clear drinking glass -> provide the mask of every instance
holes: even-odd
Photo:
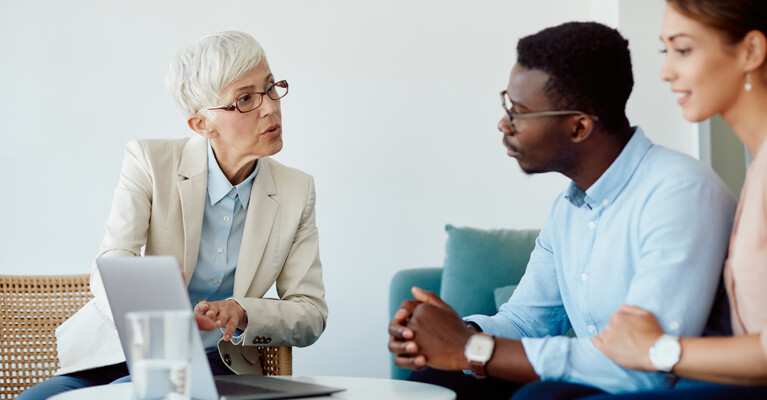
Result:
[[[128,313],[126,316],[130,341],[130,348],[132,363],[131,379],[134,384],[134,398],[142,400],[164,399],[171,400],[189,400],[191,372],[190,363],[190,350],[194,319],[191,311],[142,311]]]

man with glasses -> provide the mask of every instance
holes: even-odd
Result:
[[[734,213],[734,202],[725,185],[711,170],[690,157],[651,143],[639,127],[631,127],[624,111],[633,83],[628,43],[617,31],[597,23],[566,23],[521,39],[517,45],[518,57],[505,90],[501,92],[504,114],[498,125],[507,152],[527,174],[558,172],[573,180],[567,189],[555,199],[548,219],[542,229],[524,275],[509,301],[493,316],[475,315],[462,319],[436,295],[414,287],[414,300],[404,302],[389,325],[389,348],[398,366],[415,369],[410,379],[437,384],[456,390],[459,399],[525,397],[532,386],[516,391],[525,384],[539,380],[561,381],[563,386],[549,385],[551,399],[587,394],[574,392],[570,381],[588,393],[589,386],[613,393],[667,387],[675,383],[672,374],[629,371],[614,364],[595,348],[589,339],[600,332],[621,303],[640,306],[656,314],[669,335],[658,341],[650,358],[659,371],[668,372],[680,355],[675,337],[701,335],[715,297]],[[571,327],[576,337],[564,336]]]

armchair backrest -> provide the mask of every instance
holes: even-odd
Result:
[[[54,332],[58,326],[88,302],[92,296],[89,290],[89,274],[71,275],[41,276],[0,275],[0,399],[11,399],[27,388],[45,380],[52,376],[58,368],[58,362]]]

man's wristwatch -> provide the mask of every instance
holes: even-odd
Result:
[[[495,337],[486,333],[476,333],[471,336],[467,342],[465,348],[465,356],[470,365],[472,375],[481,380],[487,376],[486,365],[491,359],[494,353]]]
[[[649,351],[649,357],[652,365],[657,371],[666,372],[671,372],[674,366],[679,362],[681,353],[681,346],[679,341],[679,337],[667,334],[663,334],[656,341]]]

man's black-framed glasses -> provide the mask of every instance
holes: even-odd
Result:
[[[233,111],[237,110],[241,113],[246,113],[257,109],[262,103],[264,94],[273,100],[278,100],[287,95],[289,86],[287,80],[282,80],[272,84],[263,92],[253,92],[242,95],[232,104],[213,107],[206,109],[209,110],[218,110]]]
[[[534,112],[526,113],[519,113],[512,111],[514,104],[510,98],[506,90],[500,92],[503,108],[510,120],[510,125],[512,133],[516,134],[517,130],[515,124],[515,119],[524,119],[541,117],[573,115],[588,115],[595,120],[600,120],[597,116],[580,111],[563,110]]]

